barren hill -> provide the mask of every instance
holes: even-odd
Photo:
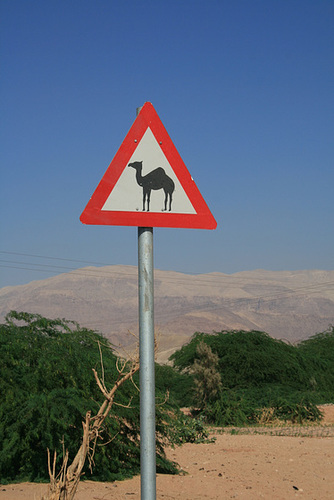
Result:
[[[275,272],[260,270],[231,274],[215,273],[196,275],[189,275],[175,272],[155,270],[155,323],[159,341],[158,361],[166,361],[171,353],[188,340],[195,331],[210,332],[226,329],[255,329],[265,331],[274,337],[294,342],[326,329],[329,325],[334,323],[334,271],[293,271]],[[11,310],[34,312],[51,318],[59,317],[78,321],[81,325],[103,332],[116,346],[133,344],[134,338],[128,332],[138,335],[137,268],[132,266],[108,266],[104,267],[88,267],[47,279],[13,287],[0,288],[0,321]]]

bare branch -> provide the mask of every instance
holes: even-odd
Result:
[[[131,378],[131,381],[133,385],[136,389],[138,392],[139,394],[140,390],[140,389],[134,381],[132,376]]]
[[[133,398],[132,396],[128,404],[126,405],[120,404],[122,403],[116,403],[114,400],[114,404],[117,406],[125,408],[131,408],[131,402]]]
[[[104,368],[102,352],[100,342],[98,342],[98,344],[100,355],[101,368],[102,374],[102,382],[104,387],[105,387],[104,378]]]
[[[112,442],[119,434],[119,432],[118,432],[107,442],[105,442],[98,445],[101,447],[102,447],[106,446]]]
[[[129,379],[133,381],[133,376],[139,369],[139,358],[133,358],[130,363],[123,360],[121,366],[117,365],[119,375],[111,390],[108,391],[104,382],[104,374],[103,361],[100,343],[98,343],[99,347],[102,370],[102,381],[94,368],[93,371],[96,382],[100,390],[104,397],[104,400],[99,409],[96,415],[92,417],[90,411],[86,412],[85,420],[82,424],[83,428],[83,436],[81,445],[71,464],[68,467],[68,451],[65,452],[64,441],[63,444],[63,462],[57,477],[56,474],[56,451],[54,455],[52,469],[51,464],[50,452],[48,449],[48,468],[50,480],[49,489],[47,495],[41,500],[73,500],[76,493],[86,459],[88,458],[90,470],[92,470],[94,463],[94,456],[98,439],[100,435],[100,430],[112,407],[117,390]],[[125,408],[129,408],[131,403],[132,398],[127,405],[116,404]],[[128,371],[125,370],[128,365]],[[114,437],[110,442],[117,436]]]
[[[106,399],[108,399],[108,392],[106,388],[102,382],[101,382],[95,369],[92,369],[95,379],[100,390]]]

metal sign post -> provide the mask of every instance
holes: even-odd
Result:
[[[139,309],[139,345],[140,367],[140,452],[141,474],[141,500],[156,500],[156,451],[155,428],[155,351],[154,328],[154,275],[153,252],[153,227],[138,227],[138,287]],[[142,108],[137,108],[137,116]]]
[[[141,477],[141,500],[156,500],[156,453],[155,430],[155,393],[154,336],[154,300],[153,243],[153,228],[142,228],[138,227],[138,273],[139,295],[139,341],[140,363],[140,443]]]

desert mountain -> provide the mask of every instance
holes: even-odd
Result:
[[[210,333],[224,329],[262,330],[274,337],[294,342],[326,329],[329,325],[334,323],[334,271],[284,271],[276,272],[260,270],[230,274],[216,273],[191,275],[175,272],[155,270],[155,323],[159,346],[158,361],[165,362],[173,351],[189,340],[192,334],[197,331]],[[134,342],[134,337],[128,332],[138,335],[137,267],[129,266],[108,266],[104,267],[88,267],[29,284],[0,289],[0,320],[11,310],[38,313],[50,318],[60,317],[77,321],[82,326],[100,331],[116,345],[128,346]]]

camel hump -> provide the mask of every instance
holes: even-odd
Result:
[[[157,167],[157,168],[148,173],[145,177],[149,183],[150,188],[155,190],[158,189],[165,189],[168,191],[173,191],[174,189],[174,183],[172,179],[166,174],[165,170],[161,167]]]
[[[159,176],[165,176],[167,175],[165,171],[162,167],[157,167],[157,168],[151,171],[148,175],[152,175],[151,174],[158,177]]]

